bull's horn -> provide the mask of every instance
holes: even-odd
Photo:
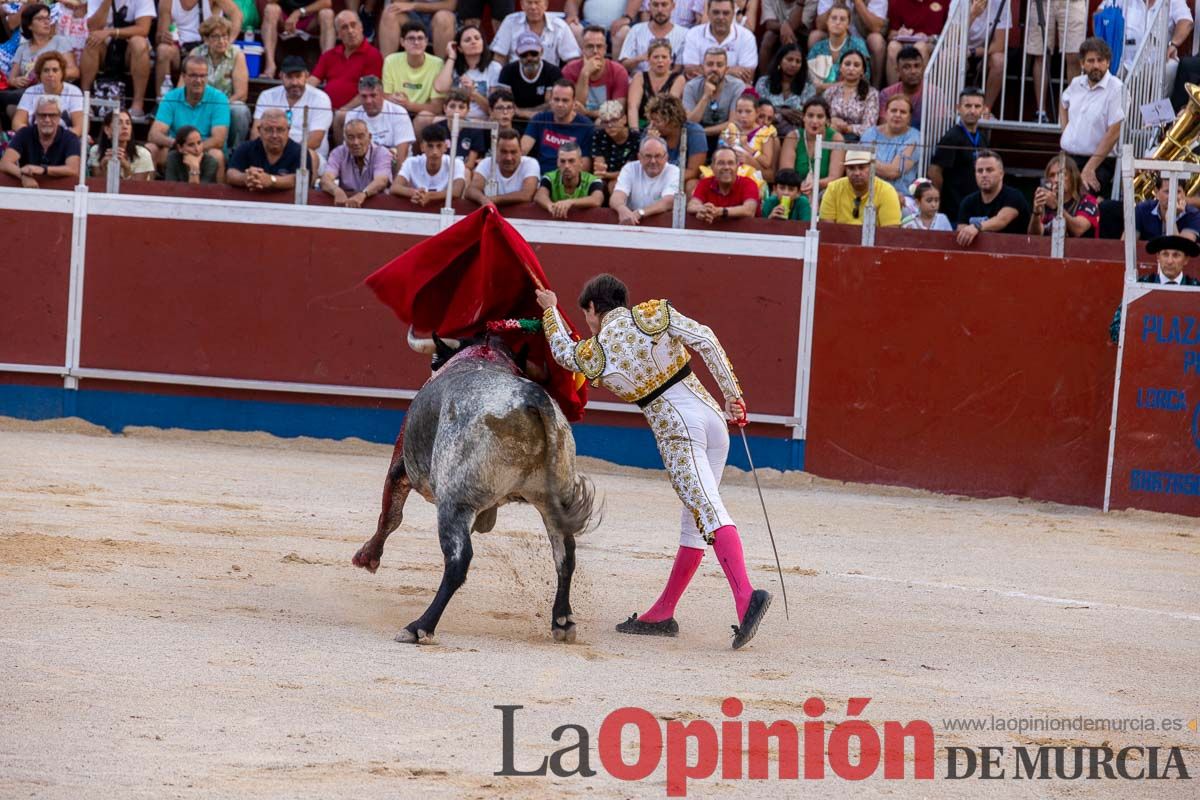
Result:
[[[416,352],[432,356],[435,352],[435,342],[431,339],[420,339],[416,338],[412,327],[410,326],[407,335],[407,342],[410,348]]]
[[[407,342],[411,349],[422,354],[432,355],[436,353],[436,344],[433,338],[423,339],[415,337],[413,328],[410,326],[407,335]],[[452,350],[457,350],[461,345],[461,340],[452,338],[443,338],[439,337],[441,342]]]

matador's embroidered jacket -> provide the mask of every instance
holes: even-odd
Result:
[[[689,349],[699,353],[718,383],[725,399],[741,398],[741,389],[722,346],[710,328],[685,316],[672,307],[667,300],[650,300],[633,307],[612,309],[602,317],[600,331],[593,337],[577,342],[572,342],[556,309],[547,309],[542,320],[555,360],[566,368],[580,372],[595,386],[601,385],[628,402],[641,403],[670,381],[690,363]],[[720,408],[695,376],[689,376],[682,381],[720,412]]]
[[[691,515],[681,534],[681,543],[693,547],[712,543],[715,530],[733,523],[718,494],[719,475],[714,475],[707,447],[728,448],[728,441],[703,443],[696,440],[693,431],[706,429],[714,420],[724,435],[722,410],[691,370],[689,348],[699,353],[717,381],[726,399],[741,398],[741,389],[723,349],[711,329],[679,313],[665,300],[651,300],[631,308],[617,308],[602,316],[600,330],[594,337],[573,343],[556,309],[547,310],[542,321],[555,359],[565,368],[577,370],[595,385],[602,385],[627,401],[637,403],[647,418],[674,488]]]

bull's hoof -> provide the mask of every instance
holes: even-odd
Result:
[[[570,644],[576,642],[576,626],[572,618],[569,614],[568,616],[556,618],[552,625],[552,635],[555,641]]]
[[[419,644],[436,644],[433,632],[427,632],[419,628],[414,630],[411,626],[403,629],[396,635],[395,641],[400,643]]]
[[[379,548],[373,546],[369,543],[362,546],[352,558],[352,565],[365,569],[374,574],[380,565],[381,555]]]

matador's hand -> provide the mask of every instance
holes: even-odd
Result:
[[[536,298],[539,305],[544,311],[556,307],[557,303],[557,299],[556,295],[553,291],[542,289],[536,289]]]
[[[741,398],[727,400],[725,405],[727,414],[732,422],[744,426],[747,422],[747,410],[745,401]]]

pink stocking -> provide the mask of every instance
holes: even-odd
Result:
[[[747,575],[741,540],[736,527],[732,525],[726,525],[715,531],[713,547],[733,593],[739,623],[743,618],[748,606],[753,588]]]
[[[638,617],[639,620],[650,623],[662,621],[673,617],[676,605],[698,568],[706,550],[680,546],[666,586],[655,604],[646,612]]]

